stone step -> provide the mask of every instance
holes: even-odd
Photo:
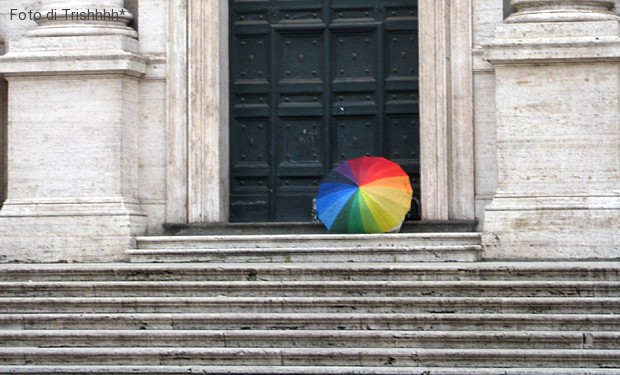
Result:
[[[272,222],[268,223],[223,223],[165,224],[164,227],[167,235],[235,235],[286,234],[294,233],[297,234],[320,234],[324,235],[330,233],[322,223],[292,222]],[[406,221],[401,225],[400,233],[444,233],[467,232],[474,232],[476,227],[477,222],[468,220],[452,220],[448,221]]]
[[[560,296],[595,297],[620,297],[620,281],[482,281],[291,281],[286,283],[270,281],[161,281],[152,282],[144,281],[90,281],[68,282],[61,281],[43,282],[0,282],[0,297],[48,297],[52,296],[63,297],[161,297],[170,296],[179,297],[202,296],[263,296],[284,297],[300,296],[315,297],[332,296],[376,296],[381,297],[450,296],[487,297],[556,297]]]
[[[397,234],[373,234],[353,235],[331,234],[229,235],[137,237],[137,248],[127,252],[132,262],[241,262],[264,263],[299,263],[316,262],[320,263],[349,262],[399,262],[478,261],[482,250],[480,233],[399,233]]]
[[[415,281],[466,280],[577,281],[581,280],[602,281],[611,281],[620,280],[620,262],[492,262],[424,263],[390,263],[306,263],[302,264],[286,263],[173,263],[167,264],[153,263],[57,264],[0,264],[0,281],[185,281],[242,281],[247,280],[280,281],[313,280],[318,281],[361,280],[406,280]]]
[[[317,262],[334,263],[369,262],[424,262],[451,261],[468,262],[477,260],[482,250],[481,245],[454,245],[450,246],[415,246],[386,248],[364,247],[353,248],[344,247],[282,248],[267,248],[263,249],[253,248],[218,249],[132,249],[127,251],[132,262],[230,262],[261,263],[265,262],[280,263],[313,263]]]
[[[344,313],[352,312],[365,313],[543,313],[555,314],[566,313],[570,314],[581,313],[603,314],[620,311],[620,298],[612,297],[14,297],[0,299],[0,313],[187,313],[222,313],[232,311],[242,313]]]
[[[82,313],[64,314],[51,313],[25,314],[0,314],[0,330],[40,330],[53,329],[82,330],[86,329],[143,330],[211,330],[217,329],[234,330],[381,330],[466,331],[490,331],[494,330],[517,331],[620,331],[620,314],[498,314],[434,313],[412,314],[316,313],[229,313],[106,313],[86,314]]]
[[[195,374],[218,375],[226,374],[233,375],[618,375],[620,370],[616,369],[558,368],[511,368],[499,367],[495,368],[431,367],[381,367],[367,366],[363,367],[355,366],[350,367],[340,366],[218,366],[121,366],[114,365],[96,366],[74,366],[70,365],[60,366],[34,366],[30,365],[10,366],[0,366],[0,374],[45,375],[51,374],[58,375],[95,374],[118,375],[136,374],[147,375],[176,375]]]
[[[620,373],[620,262],[509,262],[407,263],[370,261],[353,263],[290,263],[285,260],[272,263],[226,263],[0,265],[0,313],[0,374],[139,373],[202,373],[281,374],[322,374],[414,374],[418,373],[473,374],[606,374],[605,366]]]
[[[148,365],[155,362],[164,365],[214,365],[307,366],[311,365],[334,366],[423,366],[503,367],[620,367],[620,350],[613,350],[505,349],[428,349],[382,348],[162,348],[158,347],[144,348],[48,348],[21,347],[17,348],[0,348],[0,365],[48,365],[77,364]]]
[[[407,248],[423,246],[481,245],[481,233],[397,233],[393,234],[298,234],[215,235],[195,236],[147,236],[137,237],[138,249],[237,249],[249,249],[256,248],[260,249],[289,248],[304,249],[309,248],[347,248],[351,249],[362,248]]]
[[[417,348],[454,349],[458,348],[519,349],[620,349],[620,332],[580,331],[549,332],[527,331],[513,332],[505,331],[368,331],[316,330],[293,331],[271,330],[137,330],[4,330],[0,332],[0,347],[90,347],[244,347],[256,347],[344,348],[349,347],[372,348]]]

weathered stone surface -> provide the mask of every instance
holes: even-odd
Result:
[[[277,265],[204,264],[0,264],[0,373],[132,373],[167,374],[187,371],[270,374],[284,373],[295,374],[398,374],[402,373],[477,374],[607,374],[607,367],[618,367],[620,320],[618,315],[620,263],[616,262],[566,262],[480,263],[381,263],[334,265],[317,262],[299,266],[284,262]],[[272,272],[287,276],[271,282],[262,280]],[[358,280],[354,275],[370,275],[381,281]]]
[[[0,67],[9,81],[9,101],[10,127],[8,198],[0,214],[0,258],[4,261],[107,261],[124,259],[123,251],[134,244],[134,236],[143,232],[147,221],[138,203],[138,103],[139,91],[138,78],[145,73],[144,59],[138,56],[136,40],[122,36],[91,36],[22,39],[12,44],[11,52],[0,58]]]
[[[316,262],[318,254],[323,262],[365,262],[382,261],[386,262],[437,261],[474,261],[480,258],[480,233],[401,233],[403,234],[355,235],[315,234],[297,235],[293,234],[251,235],[172,236],[152,237],[138,237],[138,249],[128,251],[132,261],[137,262],[153,261],[158,262],[259,262]]]
[[[523,1],[513,1],[519,11],[507,19],[507,24],[498,27],[494,41],[488,46],[487,57],[494,65],[496,82],[498,189],[492,201],[486,208],[484,223],[486,256],[496,258],[612,258],[620,256],[620,101],[620,19],[611,12],[612,1]]]
[[[598,21],[612,19],[615,17],[613,10],[615,0],[512,0],[511,4],[518,11],[508,18],[507,22],[561,22],[584,21]]]
[[[0,0],[0,39],[5,39],[7,55],[2,56],[2,71],[11,77],[11,101],[0,93],[0,111],[9,110],[12,153],[7,167],[0,162],[1,177],[9,170],[9,197],[1,236],[15,249],[4,259],[33,261],[37,253],[57,245],[60,256],[37,260],[94,260],[96,237],[71,236],[70,232],[98,233],[125,220],[122,236],[112,230],[106,237],[120,239],[101,259],[124,259],[124,246],[133,246],[133,234],[162,234],[162,223],[226,221],[228,161],[228,3],[220,1],[177,0],[121,1]],[[422,123],[422,209],[426,219],[478,219],[481,230],[487,230],[487,258],[588,257],[617,257],[617,241],[618,153],[618,61],[619,51],[618,0],[513,0],[517,11],[510,16],[500,0],[452,1],[419,1]],[[24,12],[55,8],[78,10],[87,7],[128,9],[132,13],[115,20],[88,22],[77,20],[23,20],[11,16],[12,10]],[[116,197],[117,190],[133,209],[101,222],[101,228],[79,229],[82,209]],[[56,221],[23,211],[25,202],[16,197],[65,199],[62,204],[72,205],[81,213],[70,219],[64,215]],[[608,199],[606,204],[571,206],[571,200],[565,201],[563,214],[540,199],[533,209],[514,212],[506,198],[571,197]],[[53,231],[58,238],[37,237],[29,243],[29,235],[45,225],[66,224],[66,232]],[[91,212],[83,222],[94,222],[101,212]],[[31,227],[23,224],[26,215],[33,215]],[[37,201],[51,208],[57,201]],[[68,126],[82,120],[82,128]],[[524,231],[521,242],[515,228]],[[120,148],[125,157],[113,156]],[[530,224],[513,226],[514,220]],[[592,237],[592,227],[601,233]],[[561,220],[561,229],[552,227]]]
[[[122,35],[137,38],[138,34],[135,30],[127,26],[135,17],[124,7],[124,0],[69,1],[53,0],[44,4],[36,9],[43,15],[40,19],[34,19],[38,26],[24,34],[33,37],[54,37],[100,35]]]
[[[83,374],[98,374],[119,375],[134,374],[163,375],[178,375],[190,373],[210,374],[263,375],[292,375],[409,375],[413,374],[436,375],[598,375],[617,374],[616,369],[597,369],[593,370],[556,368],[545,369],[511,368],[461,368],[439,367],[358,367],[336,366],[327,368],[319,366],[169,366],[109,366],[0,366],[0,373],[17,374],[52,374],[56,375]]]

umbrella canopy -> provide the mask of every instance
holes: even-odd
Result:
[[[363,157],[349,160],[333,169],[325,178],[321,184],[316,199],[316,203],[319,220],[331,231],[343,233],[384,233],[399,226],[410,208],[413,191],[408,176],[398,164],[381,157]]]

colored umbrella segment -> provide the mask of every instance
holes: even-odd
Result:
[[[316,200],[317,212],[320,221],[324,223],[328,230],[340,233],[384,233],[400,226],[410,208],[413,191],[408,176],[398,164],[381,157],[373,157],[365,156],[349,160],[331,170],[320,185]]]

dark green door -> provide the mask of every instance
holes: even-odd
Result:
[[[338,162],[363,155],[381,155],[399,163],[411,176],[415,193],[419,195],[419,118],[417,0],[230,0],[230,71],[231,85],[230,148],[231,188],[230,195],[231,221],[310,221],[312,201],[322,177]]]

